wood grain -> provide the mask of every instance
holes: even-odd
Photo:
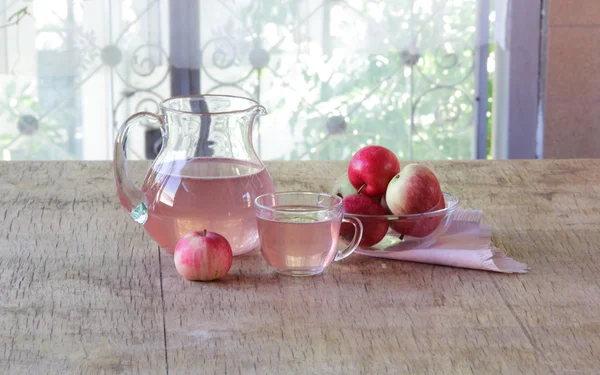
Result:
[[[235,258],[230,275],[219,281],[207,283],[188,282],[179,277],[168,254],[160,253],[141,227],[134,224],[117,205],[109,162],[2,163],[0,171],[0,373],[78,373],[355,374],[600,374],[600,262],[596,256],[600,246],[600,160],[545,161],[450,161],[425,163],[433,167],[446,190],[461,197],[461,207],[485,209],[485,220],[494,226],[494,243],[533,268],[527,275],[507,275],[377,259],[356,255],[331,266],[324,275],[308,278],[288,278],[269,271],[257,251]],[[267,164],[278,190],[327,190],[345,166],[345,162],[271,162]],[[133,165],[137,176],[145,174],[146,162]]]
[[[54,163],[12,163],[0,163],[0,374],[42,374],[151,373],[164,374],[166,369],[158,249],[140,229],[123,213],[115,197],[110,163]]]
[[[497,245],[526,262],[532,267],[532,273],[526,277],[510,278],[493,278],[502,296],[502,302],[515,315],[539,357],[557,374],[600,374],[600,288],[598,282],[600,267],[598,256],[600,248],[600,183],[600,163],[596,160],[577,160],[575,161],[537,162],[527,161],[510,163],[482,164],[472,176],[473,184],[489,184],[486,198],[476,197],[474,191],[466,196],[473,205],[489,207],[487,216],[496,229],[494,240]],[[491,183],[495,178],[499,182],[496,187]],[[482,199],[490,200],[487,204]]]

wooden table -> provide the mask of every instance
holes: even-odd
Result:
[[[510,275],[377,259],[355,255],[331,266],[324,275],[310,278],[281,277],[268,270],[257,252],[235,258],[230,274],[220,282],[194,283],[179,278],[170,255],[160,251],[143,230],[126,215],[116,199],[110,162],[5,162],[0,164],[0,374],[64,373],[343,374],[423,373],[468,374],[600,374],[600,161],[574,160],[570,161],[482,161],[426,163],[434,167],[445,189],[459,196],[463,207],[485,209],[485,220],[494,226],[494,243],[515,258],[532,266],[529,275]],[[267,164],[279,190],[327,190],[346,165],[341,162],[273,162]],[[138,179],[145,173],[146,163],[133,166]]]

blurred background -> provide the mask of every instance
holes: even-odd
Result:
[[[543,158],[545,145],[555,146],[545,127],[545,91],[552,80],[546,80],[546,50],[548,46],[547,1],[512,2],[508,0],[35,0],[0,0],[0,160],[111,159],[115,132],[127,117],[138,111],[158,112],[160,101],[171,96],[199,93],[222,93],[255,98],[268,109],[269,115],[261,118],[255,146],[262,159],[348,159],[359,147],[378,143],[394,151],[402,159]],[[139,126],[128,145],[132,158],[153,159],[160,148],[160,131]]]

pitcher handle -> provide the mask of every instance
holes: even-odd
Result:
[[[363,232],[363,226],[360,220],[356,218],[352,217],[348,218],[344,217],[341,221],[352,224],[354,227],[354,234],[352,239],[348,245],[344,250],[339,250],[335,257],[334,261],[338,261],[345,258],[353,253],[359,245],[362,238]]]
[[[120,202],[134,220],[141,224],[145,224],[148,218],[148,210],[147,201],[142,191],[134,184],[129,175],[127,166],[126,143],[128,134],[131,128],[138,124],[142,119],[157,121],[160,127],[163,139],[163,146],[166,142],[166,130],[163,119],[159,116],[153,113],[147,112],[139,112],[129,117],[120,128],[115,141],[114,154],[114,176]]]

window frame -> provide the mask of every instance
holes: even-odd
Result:
[[[543,97],[545,54],[545,9],[549,0],[529,0],[525,1],[495,0],[496,14],[499,14],[500,7],[506,7],[506,20],[496,19],[497,23],[503,22],[496,27],[504,28],[504,39],[496,33],[494,42],[496,58],[496,67],[494,77],[494,96],[492,154],[493,159],[534,159],[543,158]]]

